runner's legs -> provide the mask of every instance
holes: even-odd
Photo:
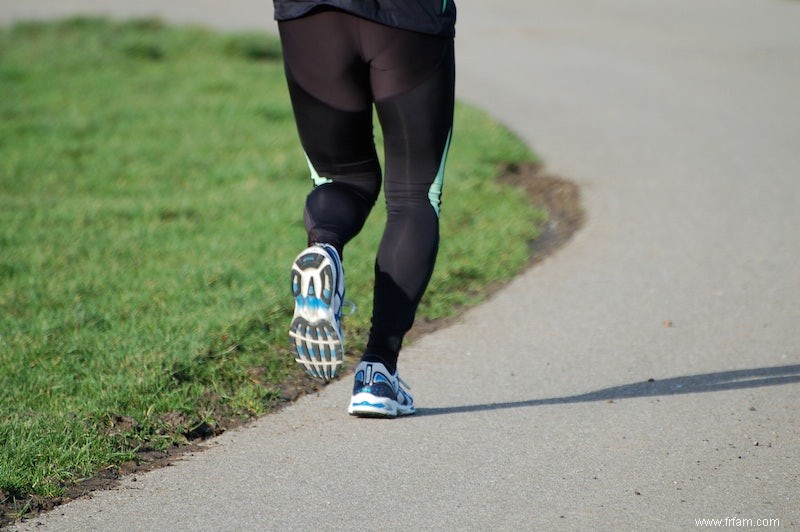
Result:
[[[307,156],[315,186],[307,198],[304,214],[309,242],[328,242],[340,250],[361,230],[381,188],[381,170],[373,141],[372,104],[376,107],[384,137],[386,171],[384,181],[388,220],[376,258],[373,317],[366,357],[386,364],[394,372],[403,337],[412,326],[416,310],[433,270],[439,241],[439,210],[443,170],[452,127],[454,95],[453,39],[430,36],[380,25],[334,10],[326,10],[295,20],[280,23],[287,77],[300,139]]]

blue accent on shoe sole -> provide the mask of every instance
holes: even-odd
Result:
[[[359,403],[355,403],[351,406],[355,407],[359,407],[362,406],[369,407],[386,409],[387,405],[383,403],[372,403],[365,401],[363,401]]]

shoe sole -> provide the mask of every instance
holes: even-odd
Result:
[[[412,415],[416,412],[413,405],[409,408],[399,404],[397,401],[383,397],[379,397],[369,393],[363,392],[353,396],[348,409],[348,413],[353,416],[362,417],[394,418],[399,416],[408,415]]]
[[[332,266],[326,255],[313,251],[299,255],[293,265],[291,275],[291,287],[295,302],[295,312],[289,328],[289,336],[296,355],[296,361],[304,366],[310,375],[329,381],[335,376],[338,366],[342,364],[344,351],[343,340],[332,306],[334,293]]]

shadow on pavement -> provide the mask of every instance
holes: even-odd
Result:
[[[744,389],[795,383],[800,383],[800,365],[759,368],[676,377],[662,380],[651,380],[607,388],[578,395],[511,402],[480,404],[448,407],[418,408],[415,416],[427,416],[497,410],[514,408],[581,403],[642,397],[667,396]]]

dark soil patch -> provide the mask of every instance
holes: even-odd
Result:
[[[165,450],[144,450],[138,453],[135,460],[104,469],[92,478],[79,481],[65,487],[64,496],[52,498],[9,492],[0,489],[0,529],[22,518],[30,518],[80,497],[90,497],[93,491],[110,489],[116,486],[122,476],[138,474],[168,466],[185,455],[203,450],[201,442],[245,423],[239,419],[228,418],[223,424],[188,426],[180,413],[175,413],[164,416],[164,424],[185,437],[187,443],[174,446]],[[528,164],[524,165],[510,165],[500,169],[499,181],[522,188],[535,206],[544,208],[548,213],[549,219],[540,236],[531,243],[531,267],[549,256],[566,243],[585,221],[585,214],[581,205],[579,188],[574,183],[546,173],[541,165]],[[276,411],[305,395],[319,391],[322,385],[309,379],[303,374],[299,374],[295,379],[283,384],[270,412]],[[464,308],[451,318],[431,321],[418,320],[406,340],[411,341],[453,323]],[[121,434],[130,429],[134,421],[128,418],[120,417],[115,419],[111,431]],[[485,294],[490,295],[501,289],[504,283],[497,283],[486,289]]]
[[[580,190],[575,183],[545,172],[541,165],[530,164],[522,166],[513,165],[506,167],[499,178],[500,182],[522,187],[527,193],[533,205],[546,209],[549,219],[540,236],[531,243],[532,257],[532,265],[539,262],[565,244],[584,223],[585,215],[580,199]]]

